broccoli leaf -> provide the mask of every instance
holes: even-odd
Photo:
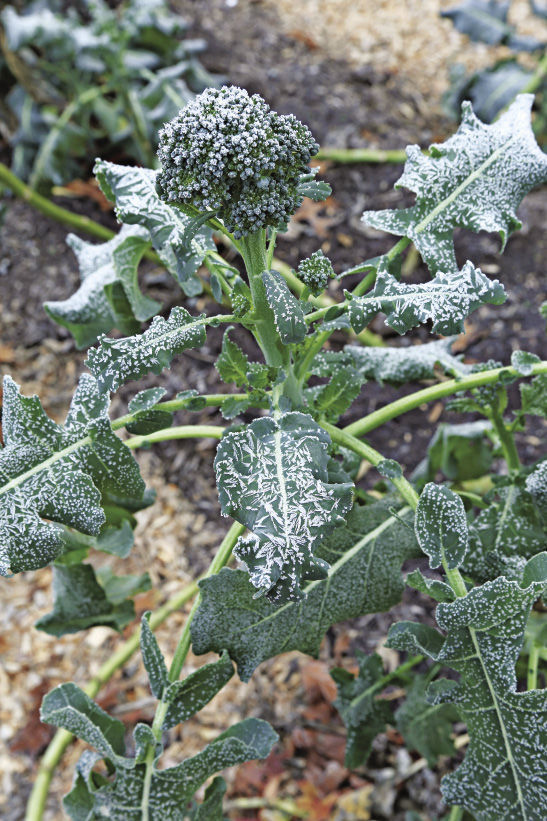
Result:
[[[100,160],[95,164],[94,172],[105,196],[116,204],[116,213],[121,222],[144,227],[149,233],[152,244],[162,261],[188,296],[202,292],[202,285],[195,275],[207,252],[215,249],[211,230],[206,226],[201,226],[198,232],[187,242],[186,230],[192,219],[180,210],[167,204],[161,200],[156,192],[156,172],[149,169],[123,166]]]
[[[194,317],[182,307],[174,307],[171,312],[169,318],[155,317],[148,329],[141,334],[120,339],[101,338],[98,348],[90,349],[86,363],[96,378],[101,391],[115,391],[127,381],[137,379],[149,372],[158,374],[169,365],[173,357],[190,347],[198,347],[204,344],[206,336],[203,317]]]
[[[328,564],[314,556],[315,549],[325,536],[341,523],[352,503],[352,483],[329,484],[327,471],[329,436],[309,415],[288,412],[277,419],[263,418],[255,420],[242,431],[224,435],[218,447],[215,466],[222,513],[233,517],[251,530],[253,535],[239,541],[233,553],[247,565],[253,585],[275,601],[301,597],[300,582],[307,579],[326,577]]]
[[[530,125],[529,113],[533,102],[533,95],[520,94],[507,111],[493,124],[485,125],[477,119],[469,103],[462,104],[462,123],[457,133],[443,144],[431,146],[429,155],[423,155],[418,146],[407,147],[408,160],[397,187],[405,187],[414,192],[417,198],[415,206],[397,211],[364,212],[363,220],[374,227],[411,239],[432,273],[440,271],[451,272],[457,269],[453,243],[453,230],[457,225],[476,231],[499,231],[502,238],[502,250],[509,235],[521,225],[515,211],[527,192],[547,179],[547,157],[538,147]]]
[[[274,316],[276,326],[280,337],[283,344],[297,343],[302,342],[307,332],[307,328],[302,307],[298,299],[293,295],[283,277],[276,270],[264,271],[262,277],[266,293],[266,298]]]
[[[457,494],[444,486],[427,483],[420,496],[416,510],[415,525],[416,536],[421,549],[428,555],[431,568],[437,568],[442,564],[450,570],[460,566],[468,547],[469,537],[466,515],[462,500]]]
[[[354,367],[342,367],[336,370],[328,383],[319,387],[314,391],[312,404],[314,412],[333,424],[349,408],[360,392],[364,379]]]
[[[138,505],[144,498],[145,487],[140,475],[138,466],[128,448],[112,431],[108,417],[108,397],[99,393],[96,379],[85,373],[80,380],[64,425],[58,425],[45,414],[38,397],[21,397],[17,384],[5,376],[3,392],[3,428],[4,446],[0,451],[0,575],[44,567],[60,555],[64,546],[64,531],[58,524],[63,524],[90,535],[98,535],[105,520],[102,504],[111,502],[113,496]]]
[[[382,659],[376,654],[369,656],[357,650],[359,670],[356,676],[342,668],[336,668],[331,671],[331,675],[338,687],[338,696],[334,704],[341,716],[347,729],[347,737],[345,759],[345,765],[350,768],[355,768],[366,762],[371,750],[373,740],[377,735],[385,730],[386,725],[392,718],[392,709],[387,701],[376,698],[383,675]]]
[[[463,764],[453,773],[444,777],[441,786],[445,803],[462,806],[479,821],[504,818],[513,821],[540,821],[547,798],[547,783],[545,768],[545,746],[547,742],[547,697],[544,690],[517,691],[515,665],[523,644],[524,632],[530,609],[546,581],[539,578],[523,589],[517,582],[500,577],[472,590],[452,603],[439,603],[436,613],[437,623],[447,636],[420,624],[404,622],[392,626],[388,638],[388,646],[413,652],[417,649],[460,673],[459,683],[442,679],[431,684],[427,695],[433,704],[454,703],[466,724],[471,739]]]
[[[531,382],[520,386],[521,400],[521,409],[524,414],[536,415],[547,418],[547,374],[540,374],[534,378]]]
[[[493,457],[492,448],[486,435],[492,428],[490,421],[478,420],[474,422],[455,424],[441,424],[437,429],[428,447],[427,458],[423,469],[427,481],[433,481],[439,469],[450,481],[463,481],[480,477],[486,474],[492,463]]]
[[[44,308],[53,319],[71,332],[80,348],[93,344],[101,333],[106,333],[115,327],[122,331],[131,333],[137,329],[138,322],[147,320],[160,309],[159,303],[142,295],[138,287],[137,267],[142,256],[149,244],[147,232],[137,227],[123,226],[119,234],[112,239],[100,245],[89,243],[72,234],[68,235],[67,242],[74,251],[78,260],[82,282],[78,290],[66,300],[45,303]],[[110,301],[107,286],[118,285],[125,300]],[[118,310],[120,303],[124,311]]]
[[[223,778],[217,776],[207,788],[205,794],[203,802],[199,805],[194,805],[189,817],[189,821],[226,821],[222,808],[222,803],[223,797],[226,791],[226,783]]]
[[[430,704],[426,695],[428,683],[427,677],[417,673],[407,691],[406,697],[403,703],[395,713],[396,726],[403,736],[408,749],[416,749],[427,761],[430,767],[434,766],[439,756],[452,756],[456,752],[450,735],[452,731],[452,724],[459,719],[458,711],[453,704]]]
[[[222,380],[227,383],[234,383],[239,387],[246,385],[248,381],[247,374],[249,367],[249,362],[248,358],[239,347],[238,345],[229,338],[229,332],[232,328],[228,327],[223,337],[221,352],[215,364],[215,366]]]
[[[136,758],[125,757],[124,726],[120,721],[111,718],[74,684],[62,684],[46,695],[42,704],[41,715],[43,721],[68,730],[94,746],[102,756],[115,766],[116,773],[114,782],[103,779],[98,789],[92,777],[91,768],[98,758],[88,756],[86,760],[80,762],[74,787],[67,799],[66,808],[71,810],[71,817],[77,820],[80,806],[91,808],[94,816],[130,821],[141,821],[145,771],[145,767],[141,762],[146,743],[154,742],[149,726],[138,724],[134,733],[137,751]],[[186,814],[187,806],[197,790],[209,777],[219,770],[255,758],[267,757],[278,736],[267,723],[258,719],[250,718],[235,725],[219,736],[200,753],[174,767],[163,769],[153,768],[150,786],[148,809],[151,821],[182,821]]]
[[[353,366],[364,379],[372,379],[381,383],[399,384],[435,377],[435,367],[439,366],[443,372],[455,375],[466,373],[471,369],[459,360],[460,358],[451,354],[451,347],[456,338],[454,336],[423,344],[397,347],[369,347],[354,345],[346,345],[342,352],[323,351],[314,360],[314,373],[319,376],[326,376],[336,372],[340,366]]]
[[[497,45],[505,41],[511,32],[511,28],[507,23],[507,14],[510,2],[499,2],[499,0],[465,0],[460,5],[453,8],[441,11],[441,16],[451,19],[456,29],[460,32],[469,36],[472,40],[485,42],[490,45]]]
[[[172,683],[165,692],[164,699],[169,706],[163,724],[165,730],[185,721],[205,706],[225,685],[233,675],[234,670],[232,662],[227,653],[223,653],[219,660],[203,666],[188,676],[184,680]]]
[[[484,303],[501,304],[506,298],[504,289],[496,279],[492,281],[468,261],[460,271],[445,273],[439,272],[430,282],[419,284],[401,283],[385,269],[379,269],[374,289],[367,295],[358,298],[345,291],[345,298],[349,300],[349,317],[353,330],[358,333],[364,329],[379,311],[386,312],[386,324],[401,334],[431,319],[433,333],[450,334],[463,331],[463,321],[473,311]]]
[[[501,60],[493,66],[477,72],[470,77],[463,89],[459,92],[460,104],[463,97],[471,101],[473,109],[479,118],[487,123],[493,122],[497,115],[510,104],[512,100],[526,88],[533,76],[533,72],[522,67],[515,59],[510,60]]]
[[[347,518],[347,524],[336,529],[318,548],[318,555],[332,565],[327,579],[313,580],[305,588],[306,597],[299,602],[289,602],[279,608],[263,598],[255,598],[255,590],[244,571],[224,569],[218,574],[200,582],[201,600],[191,627],[193,651],[198,654],[213,651],[220,653],[226,648],[237,665],[239,676],[246,682],[261,662],[280,653],[296,649],[316,656],[325,633],[331,625],[363,614],[387,611],[400,600],[403,590],[401,566],[406,559],[419,554],[412,529],[400,519],[408,520],[409,509],[399,510],[399,516],[390,515],[388,503],[378,502],[368,506],[354,506]]]
[[[102,584],[101,576],[88,564],[75,564],[73,565],[55,565],[53,569],[53,584],[54,604],[52,612],[42,617],[35,623],[36,627],[51,635],[60,636],[99,625],[105,625],[111,627],[119,632],[135,618],[135,611],[133,603],[128,597],[152,586],[147,573],[142,576],[111,577],[108,585]],[[113,586],[112,579],[118,581],[118,588]],[[119,585],[120,581],[124,587],[120,590]]]
[[[168,670],[162,653],[160,649],[156,638],[149,625],[150,615],[150,611],[144,613],[141,622],[140,647],[144,665],[147,673],[152,693],[157,699],[161,699],[164,689],[168,684]]]

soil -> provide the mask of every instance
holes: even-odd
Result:
[[[336,56],[315,21],[305,28],[300,4],[222,0],[180,0],[173,4],[193,22],[190,33],[209,42],[202,61],[208,69],[264,97],[278,112],[293,113],[308,124],[321,144],[342,147],[400,148],[412,142],[424,146],[453,132],[455,128],[418,78],[420,69],[393,58],[388,31],[401,32],[401,4],[380,2],[385,61],[373,50],[359,61],[354,42],[343,60]],[[282,738],[287,775],[278,777],[276,795],[298,795],[301,777],[311,782],[320,800],[339,787],[368,791],[370,816],[323,815],[340,821],[351,817],[402,820],[406,810],[414,809],[433,819],[443,812],[438,779],[448,764],[411,774],[413,761],[389,734],[378,737],[368,767],[351,776],[343,767],[335,736],[311,729],[293,732],[322,703],[312,686],[328,679],[326,671],[335,664],[350,665],[356,649],[381,650],[388,668],[396,663],[396,654],[381,648],[391,622],[400,618],[431,621],[431,602],[408,590],[402,603],[388,614],[370,616],[330,629],[318,663],[293,653],[263,665],[247,686],[235,680],[199,718],[172,735],[171,758],[197,751],[218,730],[251,713],[272,721]],[[10,201],[0,237],[0,372],[12,374],[26,393],[38,392],[49,414],[59,420],[66,411],[86,354],[77,351],[67,333],[48,319],[41,302],[70,295],[79,284],[74,257],[65,244],[66,229],[19,202]],[[0,760],[5,796],[11,798],[0,809],[7,821],[21,820],[38,754],[47,742],[29,744],[29,715],[35,717],[42,691],[70,677],[83,684],[117,643],[111,631],[96,627],[84,637],[54,639],[32,629],[32,623],[50,609],[50,570],[10,579],[4,595],[5,663],[0,669],[2,741],[12,747]],[[145,476],[160,491],[157,507],[141,514],[135,549],[122,571],[135,572],[150,568],[160,601],[204,570],[227,524],[220,517],[212,467],[213,441],[170,442],[139,456]],[[492,359],[508,362],[513,350],[524,349],[546,357],[544,326],[537,309],[545,298],[542,267],[547,250],[544,228],[547,212],[546,189],[529,194],[518,213],[524,228],[510,239],[502,257],[497,236],[459,231],[455,238],[459,262],[469,259],[505,284],[509,300],[501,307],[484,306],[470,317],[461,347],[467,363]],[[338,272],[389,249],[393,240],[359,221],[364,208],[400,207],[412,202],[407,193],[392,188],[402,169],[398,166],[336,166],[323,163],[320,171],[334,191],[325,207],[302,210],[275,252],[293,266],[321,246]],[[411,471],[422,458],[438,421],[463,421],[438,405],[416,410],[369,434],[370,443]],[[220,349],[221,331],[212,330],[203,349],[177,358],[170,373],[145,379],[139,387],[162,384],[170,396],[183,389],[196,387],[201,392],[223,391],[211,366]],[[145,702],[136,712],[140,721],[152,717],[141,665],[134,660],[106,691],[107,708]],[[396,389],[368,383],[345,421],[352,421],[417,386]],[[60,796],[66,792],[81,745],[73,745],[55,779],[47,816],[48,821],[61,820]],[[163,302],[165,312],[181,298],[170,278],[150,268],[142,274],[146,292]],[[517,442],[524,462],[539,458],[545,451],[545,424],[535,419]],[[58,202],[115,228],[114,216],[85,199]],[[379,320],[372,328],[391,344],[411,344],[427,338],[425,328],[400,340]],[[181,612],[159,634],[161,646],[172,652],[184,616]],[[221,423],[217,413],[212,409],[197,415],[179,414],[178,423],[202,421]],[[241,774],[230,778],[234,796],[253,793]],[[432,35],[442,59],[444,29],[431,16]],[[113,413],[121,413],[135,386],[116,397]],[[273,820],[277,815],[238,812],[230,817]],[[425,281],[429,275],[419,262],[411,273],[413,281]],[[317,3],[318,14],[336,11],[337,0]],[[458,38],[468,64],[475,59],[472,45]],[[327,699],[323,723],[337,721]],[[141,612],[154,604],[146,595],[136,608]],[[190,303],[194,311],[208,307],[200,297]],[[367,488],[375,482],[372,471],[361,482]],[[13,633],[13,623],[20,623],[23,639]],[[423,0],[429,14],[439,4]],[[339,347],[345,338],[335,335],[331,345]],[[426,76],[434,76],[428,54]],[[26,693],[16,704],[12,693]],[[314,3],[301,4],[312,13]],[[204,662],[190,656],[190,665]]]

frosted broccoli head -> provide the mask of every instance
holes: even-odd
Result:
[[[308,128],[291,115],[280,115],[273,111],[259,95],[250,96],[245,90],[233,86],[220,89],[207,89],[184,108],[160,131],[158,155],[161,165],[157,180],[158,193],[165,201],[195,206],[200,212],[215,211],[236,238],[248,235],[267,226],[275,228],[285,225],[303,200],[297,186],[301,175],[309,172],[309,161],[319,148]]]
[[[335,273],[330,260],[323,253],[320,248],[308,258],[301,261],[299,265],[297,273],[304,285],[308,287],[312,295],[317,296],[326,288],[329,278],[334,277]]]

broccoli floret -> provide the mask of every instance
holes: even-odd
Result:
[[[202,212],[215,211],[236,238],[251,234],[264,227],[282,228],[303,200],[297,189],[300,176],[309,171],[309,161],[319,148],[308,129],[292,115],[280,115],[273,111],[259,95],[250,96],[245,90],[233,86],[220,89],[207,89],[192,101],[160,131],[158,157],[161,164],[157,185],[159,195],[164,200],[194,206]]]
[[[318,250],[308,258],[301,261],[297,272],[300,279],[309,290],[313,296],[317,296],[326,288],[329,278],[335,277],[335,273],[331,261],[323,254],[322,250]]]

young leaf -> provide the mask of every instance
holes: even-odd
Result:
[[[59,636],[80,631],[98,625],[106,625],[120,632],[128,624],[135,618],[134,603],[125,596],[137,591],[124,591],[125,595],[121,598],[115,595],[109,595],[109,591],[100,582],[92,566],[88,564],[75,564],[69,566],[55,565],[53,571],[53,584],[54,604],[52,612],[40,618],[35,624],[37,628],[51,635]],[[151,582],[148,577],[148,588]]]
[[[93,344],[101,333],[106,333],[115,327],[124,332],[133,332],[137,321],[145,321],[155,314],[161,307],[159,303],[142,295],[138,287],[137,268],[143,253],[149,245],[147,232],[138,227],[122,226],[120,233],[112,239],[100,245],[89,243],[72,234],[68,235],[67,242],[74,251],[78,260],[82,283],[77,291],[66,300],[44,303],[44,309],[54,320],[68,329],[73,335],[79,349]],[[116,312],[107,297],[106,286],[116,283],[120,286],[130,310],[128,316]]]
[[[160,258],[188,296],[195,295],[203,290],[201,284],[195,275],[207,252],[215,248],[212,238],[212,231],[206,226],[200,226],[198,233],[187,241],[188,236],[186,232],[191,219],[180,210],[167,204],[161,200],[156,192],[156,172],[149,169],[116,165],[99,159],[95,165],[94,172],[101,188],[106,197],[116,204],[116,214],[122,223],[143,226],[149,233],[151,241]]]
[[[280,607],[269,603],[265,598],[254,598],[255,591],[244,571],[223,569],[219,574],[200,582],[201,600],[191,627],[193,651],[199,654],[212,651],[220,653],[226,648],[237,665],[239,677],[246,682],[261,662],[278,654],[295,649],[316,656],[325,633],[331,625],[367,613],[384,612],[399,602],[404,588],[401,575],[401,565],[406,559],[420,554],[412,530],[391,514],[386,503],[378,502],[369,506],[354,506],[347,518],[347,524],[336,529],[318,548],[318,555],[332,564],[328,579],[311,581],[305,588],[305,598],[299,602],[290,602]],[[409,514],[408,508],[398,512],[406,521]]]
[[[462,104],[462,123],[457,133],[443,144],[431,146],[429,155],[423,155],[418,146],[407,147],[408,160],[397,187],[404,187],[416,193],[416,204],[410,208],[394,211],[365,212],[362,220],[375,227],[411,239],[432,273],[440,271],[451,272],[457,269],[453,243],[453,230],[458,225],[476,231],[500,231],[503,249],[508,236],[520,226],[515,210],[529,190],[547,179],[547,157],[538,147],[530,125],[529,113],[534,99],[530,93],[518,96],[507,111],[492,125],[480,123],[468,102]]]
[[[429,596],[439,602],[450,602],[454,600],[455,595],[450,586],[442,581],[425,577],[417,568],[406,576],[405,581],[407,585]]]
[[[461,674],[460,682],[440,680],[429,686],[428,696],[434,704],[455,703],[471,738],[463,764],[453,773],[444,777],[441,787],[446,803],[462,806],[479,821],[506,818],[515,821],[539,820],[547,800],[547,780],[545,776],[545,747],[547,743],[547,699],[545,691],[537,690],[517,693],[515,665],[523,644],[524,631],[531,607],[544,584],[537,580],[524,589],[515,582],[501,577],[470,591],[466,596],[448,604],[439,604],[436,615],[439,626],[446,634],[446,638],[430,628],[425,641],[424,625],[405,622],[392,626],[387,644],[398,649],[413,650],[418,646],[435,660],[448,665]]]
[[[307,332],[307,328],[302,307],[298,299],[293,295],[283,277],[276,270],[263,271],[262,278],[265,287],[267,300],[273,312],[276,326],[283,344],[297,343],[302,342]]]
[[[352,484],[329,484],[327,474],[329,437],[307,414],[287,413],[277,419],[263,418],[255,420],[242,431],[225,435],[218,446],[215,467],[222,513],[233,517],[252,531],[251,537],[239,541],[234,553],[247,565],[253,585],[275,601],[301,597],[300,583],[306,579],[326,577],[328,564],[314,556],[315,548],[343,519],[351,506]]]
[[[468,261],[460,271],[445,273],[440,272],[429,282],[418,284],[401,283],[385,269],[379,270],[374,289],[369,295],[354,297],[345,291],[346,298],[350,300],[348,309],[351,326],[356,333],[363,330],[379,311],[386,313],[386,324],[401,334],[426,321],[431,321],[433,333],[448,334],[463,332],[463,320],[483,303],[500,304],[506,299],[505,290],[497,280],[491,280]]]
[[[462,500],[459,496],[444,486],[428,483],[422,492],[416,509],[415,528],[417,540],[423,552],[428,555],[431,568],[436,568],[444,564],[449,570],[460,566],[467,550],[469,541],[467,521]]]
[[[343,367],[336,370],[329,382],[325,385],[319,387],[314,396],[313,403],[314,411],[331,423],[335,423],[340,416],[349,408],[360,392],[364,379],[356,369],[351,367]]]
[[[471,369],[459,360],[460,358],[451,354],[452,343],[457,338],[453,336],[423,344],[397,347],[367,347],[355,345],[346,345],[341,353],[326,351],[321,353],[314,364],[314,373],[319,376],[326,376],[331,372],[336,372],[339,366],[344,364],[353,366],[364,379],[372,379],[380,383],[399,384],[435,377],[435,367],[437,366],[445,373],[457,375],[466,373]]]
[[[3,392],[3,426],[4,448],[0,450],[0,575],[45,567],[62,552],[64,545],[63,530],[55,523],[63,524],[90,535],[98,535],[106,517],[100,503],[108,503],[112,497],[125,498],[124,506],[143,504],[145,486],[131,452],[112,431],[108,417],[108,397],[100,394],[95,379],[86,373],[80,379],[64,426],[58,425],[45,414],[38,397],[22,397],[15,382],[5,376]]]
[[[302,175],[298,187],[298,192],[302,197],[307,197],[316,202],[324,201],[326,199],[331,195],[332,191],[331,186],[324,181],[315,180],[316,168],[314,168],[310,174]]]
[[[520,385],[521,401],[522,412],[525,414],[536,415],[547,419],[547,374],[540,374],[527,384]]]
[[[140,647],[144,665],[147,673],[152,693],[157,699],[161,699],[163,694],[164,689],[168,683],[168,670],[162,653],[157,642],[157,640],[149,625],[150,612],[145,612],[141,620]]]
[[[360,670],[356,676],[341,668],[336,668],[331,671],[331,675],[338,687],[338,696],[334,704],[341,716],[347,729],[345,764],[347,768],[355,768],[365,763],[370,754],[373,740],[377,735],[385,730],[386,725],[392,718],[392,709],[387,701],[375,698],[379,691],[378,684],[384,675],[382,661],[379,655],[375,654],[369,656],[357,650],[357,659]]]
[[[98,347],[90,350],[86,363],[96,378],[101,392],[110,391],[114,392],[127,381],[139,378],[149,372],[158,374],[169,365],[174,356],[191,347],[198,347],[204,344],[206,336],[203,317],[194,317],[182,307],[174,307],[171,312],[169,318],[155,317],[148,329],[141,334],[121,339],[102,338]]]
[[[402,734],[408,748],[417,750],[427,761],[430,767],[434,767],[439,756],[452,756],[456,752],[451,738],[452,726],[459,718],[458,712],[454,704],[431,704],[428,700],[426,694],[428,683],[427,677],[417,673],[407,691],[405,700],[395,713],[395,719],[397,728]]]
[[[535,354],[519,350],[515,350],[511,356],[511,365],[522,375],[527,376],[531,374],[533,370],[533,366],[541,361],[539,357]]]
[[[155,409],[155,405],[162,399],[166,392],[164,388],[157,387],[144,390],[140,392],[129,402],[128,407],[129,412],[135,415],[134,420],[130,422],[125,426],[127,431],[133,434],[140,435],[145,435],[170,426],[173,420],[173,413],[159,409]]]
[[[227,383],[235,383],[237,387],[242,387],[247,384],[247,373],[249,366],[249,362],[248,358],[239,347],[238,345],[229,338],[229,332],[232,328],[228,327],[224,333],[221,352],[215,364],[215,366],[222,380]]]
[[[233,675],[234,670],[232,662],[228,654],[224,652],[218,661],[203,666],[188,676],[182,681],[178,681],[171,684],[165,694],[164,699],[169,705],[163,725],[164,731],[185,721],[205,706],[225,685]]]
[[[252,404],[251,399],[239,399],[228,397],[222,404],[220,408],[221,413],[224,419],[230,420],[245,412]]]

